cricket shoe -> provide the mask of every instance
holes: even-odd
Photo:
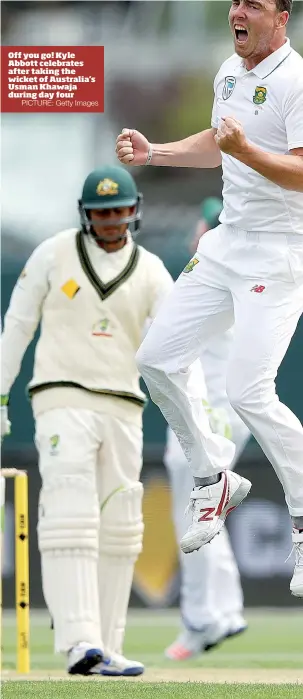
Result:
[[[200,654],[204,649],[207,637],[206,634],[206,628],[202,630],[193,630],[185,628],[183,630],[179,635],[175,641],[170,646],[165,649],[164,656],[170,660],[181,661],[190,659]]]
[[[229,639],[238,635],[244,632],[248,627],[246,620],[243,617],[241,613],[235,613],[226,617],[226,631],[222,635],[221,639],[216,638],[216,637],[211,631],[204,649],[205,652],[209,651],[221,644],[224,640]]]
[[[294,573],[292,579],[290,583],[290,590],[292,594],[297,597],[303,597],[303,530],[299,530],[294,527],[292,535],[292,539],[294,547],[295,555],[295,566]]]
[[[67,670],[69,674],[73,674],[88,675],[93,667],[99,664],[103,659],[103,651],[99,648],[97,648],[86,642],[80,642],[68,652],[68,665]]]
[[[111,653],[109,657],[105,657],[102,662],[95,666],[90,670],[89,674],[96,674],[106,676],[126,676],[134,677],[143,674],[145,668],[143,664],[137,661],[128,659],[121,655],[116,653]]]
[[[170,646],[165,649],[164,654],[167,659],[177,661],[182,661],[190,659],[198,655],[204,651],[205,645],[207,642],[207,631],[210,627],[206,625],[203,629],[199,630],[183,628],[183,629],[177,638]],[[219,635],[221,637],[220,632]]]
[[[190,497],[190,502],[187,511],[192,511],[192,523],[180,542],[181,550],[185,553],[189,553],[199,549],[204,545],[210,542],[220,532],[224,525],[225,520],[228,514],[239,505],[248,494],[251,488],[251,482],[232,471],[227,470],[222,472],[220,480],[215,484],[208,486],[199,486],[194,488]]]
[[[199,631],[197,630],[184,628],[174,643],[165,650],[165,657],[171,660],[178,661],[188,660],[206,651],[208,651],[220,644],[226,639],[240,633],[246,629],[248,625],[240,614],[232,618],[222,618],[220,622],[206,626],[205,628]]]

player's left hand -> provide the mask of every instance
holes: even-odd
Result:
[[[224,117],[222,119],[216,135],[215,140],[220,150],[230,155],[233,155],[237,153],[242,152],[247,144],[247,142],[243,127],[241,123],[233,117]]]

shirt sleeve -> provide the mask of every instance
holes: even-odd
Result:
[[[21,273],[12,293],[9,306],[4,319],[4,327],[1,339],[2,370],[1,375],[1,394],[7,396],[20,370],[23,357],[28,346],[33,338],[41,318],[43,303],[47,295],[49,287],[49,275],[54,257],[54,241],[50,239],[42,243],[32,254]]]
[[[294,86],[293,83],[291,89],[288,93],[284,105],[284,115],[286,130],[288,146],[289,151],[295,148],[303,147],[303,79],[299,78]]]

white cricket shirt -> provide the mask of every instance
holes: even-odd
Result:
[[[240,57],[235,54],[223,63],[214,81],[215,95],[212,118],[212,126],[218,129],[222,117],[233,116],[242,123],[248,141],[268,153],[284,155],[294,148],[303,147],[303,58],[291,48],[289,39],[283,46],[260,63],[254,69],[247,71]],[[284,189],[268,180],[251,168],[229,155],[222,153],[224,208],[220,218],[221,222],[252,232],[292,233],[303,234],[303,194]]]
[[[160,259],[140,246],[134,245],[130,235],[125,246],[121,250],[109,254],[97,246],[91,236],[83,236],[72,228],[45,240],[32,254],[14,289],[6,315],[1,342],[2,356],[1,394],[8,394],[19,371],[24,353],[41,321],[41,333],[36,347],[33,378],[30,384],[35,411],[73,405],[95,410],[96,397],[104,395],[124,399],[136,406],[143,404],[145,397],[140,388],[138,371],[135,361],[135,354],[140,344],[146,323],[154,317],[165,296],[173,288],[173,280]]]

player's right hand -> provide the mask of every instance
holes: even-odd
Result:
[[[116,140],[116,150],[117,156],[120,162],[126,165],[132,165],[134,166],[145,165],[147,160],[149,148],[149,143],[145,136],[138,131],[125,128]]]
[[[1,414],[1,441],[5,436],[10,434],[10,430],[11,424],[9,420],[8,419],[8,413],[7,406],[1,406],[0,410]]]

